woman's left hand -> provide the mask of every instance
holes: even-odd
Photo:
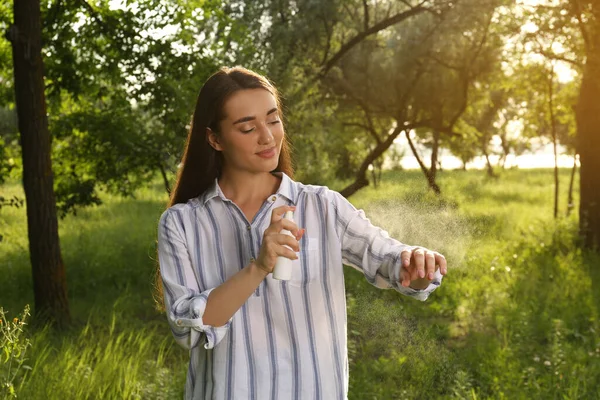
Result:
[[[402,286],[407,287],[409,286],[415,289],[422,289],[426,288],[434,277],[434,274],[439,268],[442,275],[446,275],[447,271],[447,266],[445,257],[440,253],[420,247],[417,247],[412,250],[404,250],[401,254],[401,265],[400,277]]]

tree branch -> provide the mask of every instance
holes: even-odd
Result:
[[[581,69],[584,66],[579,62],[557,54],[551,51],[546,51],[540,48],[536,52],[541,55],[549,59],[552,59],[562,61],[568,63]]]
[[[352,122],[344,122],[343,121],[342,126],[349,127],[357,127],[366,130],[370,129],[369,128],[368,126],[360,123]]]
[[[381,140],[374,126],[370,113],[371,112],[368,106],[361,98],[362,97],[355,95],[354,91],[346,81],[342,77],[336,81],[340,85],[344,92],[348,94],[361,108],[365,114],[366,119],[368,124],[367,126],[361,125],[363,127],[370,133],[378,144],[380,144]]]
[[[397,14],[374,25],[368,29],[360,33],[344,44],[336,54],[326,62],[318,74],[318,78],[320,78],[327,74],[332,67],[347,53],[353,48],[369,36],[405,20],[411,17],[419,14],[425,11],[427,9],[419,6],[398,14]]]
[[[331,46],[331,42],[333,31],[333,29],[330,29],[326,19],[323,19],[324,24],[326,33],[327,35],[327,41],[325,50],[321,64],[325,63],[326,60],[329,55],[329,53]]]
[[[461,71],[465,68],[462,66],[458,67],[450,64],[429,53],[425,56],[433,60],[444,67],[450,69],[457,71]]]

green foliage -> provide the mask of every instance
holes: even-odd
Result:
[[[363,207],[373,222],[409,244],[419,243],[442,251],[449,259],[449,274],[440,288],[424,303],[403,299],[392,291],[381,292],[371,287],[360,273],[351,269],[346,270],[346,284],[348,292],[351,398],[404,399],[431,398],[449,399],[596,398],[600,388],[600,343],[597,338],[600,298],[595,284],[599,255],[579,251],[576,219],[552,221],[551,171],[535,171],[505,171],[496,182],[478,173],[451,172],[441,173],[440,182],[448,189],[442,201],[435,196],[430,196],[417,171],[384,174],[382,185],[376,190],[368,187],[352,199],[355,205]],[[567,180],[569,171],[561,171],[561,180]]]
[[[125,317],[119,312],[114,310],[111,319],[104,325],[99,323],[103,318],[93,312],[88,322],[79,331],[62,340],[58,337],[54,337],[46,330],[36,334],[32,338],[33,345],[32,354],[35,359],[34,372],[19,392],[19,396],[30,399],[76,399],[93,398],[116,399],[170,399],[182,397],[185,380],[184,370],[173,371],[173,361],[183,362],[175,353],[171,338],[153,329],[134,329],[116,321]]]
[[[3,308],[0,306],[0,396],[3,398],[17,398],[17,392],[20,388],[25,376],[26,371],[30,371],[33,368],[25,363],[27,361],[26,354],[31,345],[31,343],[24,329],[26,322],[30,315],[29,310],[29,305],[26,305],[21,315],[10,320]]]
[[[0,184],[3,184],[8,177],[15,176],[15,170],[20,169],[20,153],[16,150],[18,145],[17,140],[18,133],[17,128],[16,110],[0,106]]]
[[[5,107],[13,103],[14,95],[12,62],[12,50],[10,42],[0,39],[0,107]],[[2,0],[0,3],[0,32],[5,33],[12,22],[13,18],[13,11],[12,2],[6,0]]]
[[[52,153],[55,188],[59,210],[62,216],[81,207],[100,204],[99,189],[129,197],[155,171],[164,170],[171,179],[176,171],[199,87],[220,65],[246,63],[253,53],[254,45],[249,36],[244,18],[258,24],[257,15],[242,13],[238,3],[218,0],[192,2],[144,0],[119,4],[104,0],[96,2],[67,2],[58,0],[42,3],[46,97],[52,143]],[[0,106],[9,108],[13,106],[12,64],[10,42],[2,38],[0,45]],[[0,182],[8,176],[10,167],[15,175],[21,173],[20,161],[9,165],[6,160],[21,159],[19,145],[10,132],[0,129]],[[1,13],[0,28],[7,29],[12,21],[11,12]],[[10,11],[10,3],[2,2],[0,10]],[[2,110],[0,128],[4,128],[6,113]]]
[[[320,75],[329,60],[353,38],[391,17],[409,11],[411,2],[311,1],[307,0],[268,2],[217,0],[179,1],[138,0],[119,4],[110,1],[70,2],[55,0],[42,3],[46,91],[50,129],[52,135],[55,189],[62,216],[80,206],[100,204],[99,189],[129,197],[156,170],[166,171],[169,180],[174,177],[199,87],[218,66],[240,64],[267,74],[282,91],[287,115],[286,124],[295,149],[298,178],[318,182],[352,177],[379,140],[383,140],[395,124],[419,123],[418,140],[430,147],[432,132],[444,127],[440,145],[449,148],[466,162],[485,150],[493,134],[502,137],[506,152],[522,152],[527,145],[520,139],[506,136],[506,122],[524,122],[525,128],[537,129],[538,107],[525,112],[520,98],[529,93],[543,103],[542,92],[522,83],[539,82],[528,72],[509,74],[523,54],[532,52],[521,46],[522,42],[534,43],[537,37],[520,32],[518,22],[532,21],[539,24],[542,37],[563,45],[570,57],[581,48],[581,37],[560,7],[552,7],[549,17],[503,0],[454,2],[443,0],[422,2],[425,9],[400,22],[365,37],[341,57],[326,74]],[[575,84],[557,88],[556,105],[561,143],[572,145],[574,122],[571,104],[576,95]],[[14,102],[10,42],[0,39],[0,105],[10,110]],[[0,178],[20,173],[20,153],[17,141],[2,130],[0,134]],[[479,122],[492,101],[490,94],[505,91],[505,108],[490,117],[485,127]],[[0,29],[7,29],[12,19],[10,3],[4,1],[1,6]],[[513,38],[515,50],[505,46]]]
[[[80,3],[51,2],[45,12],[47,87],[51,131],[53,135],[53,155],[56,191],[59,209],[63,216],[77,207],[100,203],[99,188],[128,197],[158,169],[174,170],[200,83],[214,70],[217,59],[211,62],[194,52],[204,46],[211,47],[210,42],[196,40],[216,20],[212,15],[218,8],[217,2],[205,2],[202,13],[193,13],[194,5],[146,0],[124,5],[117,9],[105,0],[83,10]]]
[[[60,232],[63,258],[68,270],[67,279],[74,325],[70,330],[59,332],[38,328],[24,336],[33,344],[28,352],[29,364],[33,369],[16,391],[20,399],[80,399],[84,398],[131,399],[169,399],[182,397],[185,380],[187,353],[173,341],[164,316],[155,311],[151,288],[155,263],[155,235],[158,218],[167,200],[162,184],[158,180],[155,186],[136,191],[136,200],[124,199],[117,195],[102,194],[103,205],[94,209],[82,209],[77,216],[67,215],[60,226]],[[6,234],[0,254],[1,286],[0,299],[5,309],[16,309],[33,300],[25,215],[23,209],[7,208],[0,220],[0,231]],[[22,191],[18,185],[8,185],[7,196],[22,196]]]

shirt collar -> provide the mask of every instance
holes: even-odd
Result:
[[[298,191],[296,187],[296,182],[291,179],[288,175],[283,172],[272,172],[272,174],[278,176],[282,178],[280,185],[275,195],[286,197],[294,206],[297,202],[298,196]],[[204,197],[204,205],[209,200],[215,197],[220,197],[224,201],[231,201],[226,198],[221,189],[218,183],[218,178],[215,178],[213,183],[206,191]]]

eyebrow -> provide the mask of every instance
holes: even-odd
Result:
[[[233,122],[233,125],[240,123],[251,121],[256,119],[256,117],[254,116],[248,116],[239,119]],[[277,111],[277,108],[273,108],[267,112],[267,116]]]

